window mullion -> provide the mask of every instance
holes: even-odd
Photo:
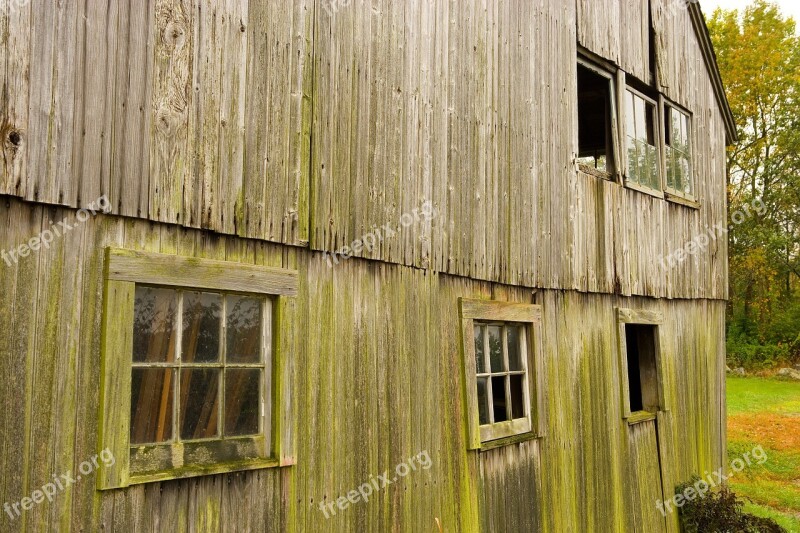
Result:
[[[489,376],[487,379],[487,407],[489,410],[489,424],[495,424],[494,415],[494,407],[492,387],[492,379],[491,375],[492,371],[491,365],[490,350],[489,336],[488,323],[481,326],[483,331],[484,347],[484,354],[485,368],[489,371]]]
[[[173,407],[173,429],[172,442],[176,442],[180,440],[180,432],[179,434],[180,425],[179,421],[180,413],[179,405],[180,399],[180,382],[182,374],[180,369],[182,361],[183,312],[184,291],[180,290],[176,292],[178,297],[177,314],[177,333],[175,353],[175,367],[169,371],[173,374],[173,385],[174,395],[172,409]]]
[[[220,378],[218,381],[218,393],[219,397],[218,408],[218,436],[224,439],[225,431],[225,421],[224,417],[225,411],[225,384],[227,356],[227,306],[228,296],[223,294],[220,322],[221,331],[220,336],[221,340],[220,345],[220,352],[219,356],[221,365],[220,372]]]

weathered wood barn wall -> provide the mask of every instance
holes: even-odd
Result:
[[[290,310],[284,348],[292,356],[295,466],[148,484],[99,493],[91,480],[78,483],[14,521],[0,516],[2,531],[434,531],[437,517],[448,531],[633,531],[637,505],[635,445],[619,406],[615,306],[663,311],[669,404],[657,423],[665,491],[692,475],[721,467],[724,460],[724,317],[727,288],[727,240],[717,240],[673,269],[662,270],[658,260],[716,223],[725,223],[725,120],[688,11],[669,0],[443,0],[331,2],[327,0],[122,0],[55,3],[35,0],[0,11],[0,196],[0,249],[12,249],[61,219],[75,220],[76,210],[107,194],[113,212],[92,217],[45,249],[0,270],[0,503],[17,500],[96,453],[104,247],[108,246],[292,268],[300,271],[301,289]],[[659,90],[693,112],[698,210],[674,204],[577,172],[576,56],[579,45],[644,78],[650,57],[649,16],[654,27]],[[466,450],[457,298],[488,298],[541,304],[544,311],[546,437],[484,452]],[[434,466],[327,520],[317,507],[424,449]],[[324,255],[420,206],[431,199],[438,216],[330,269]],[[669,531],[678,527],[673,515],[663,523]]]

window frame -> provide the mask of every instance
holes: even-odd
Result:
[[[543,384],[544,374],[542,368],[542,311],[539,305],[504,302],[493,300],[483,300],[464,298],[459,298],[459,310],[461,325],[461,359],[464,390],[468,450],[493,448],[497,446],[544,436],[545,432]],[[482,324],[512,323],[521,325],[524,331],[525,343],[524,351],[526,356],[523,362],[526,372],[525,408],[527,413],[527,417],[486,425],[480,425],[478,401],[476,359],[474,337],[475,322]]]
[[[579,99],[576,93],[576,111],[577,115],[575,145],[575,165],[578,171],[614,182],[619,181],[622,175],[620,145],[620,131],[618,101],[618,94],[619,75],[618,70],[601,64],[579,53],[576,62],[576,74],[579,65],[608,80],[609,85],[610,115],[609,119],[610,125],[608,144],[612,152],[611,162],[613,166],[613,172],[602,171],[595,169],[584,168],[578,161],[580,150]]]
[[[298,272],[290,270],[224,261],[202,259],[111,248],[106,248],[101,343],[101,383],[99,415],[99,450],[109,449],[115,458],[114,465],[100,465],[96,486],[101,490],[125,487],[134,484],[220,473],[290,465],[294,464],[290,427],[291,405],[289,394],[290,363],[281,353],[282,323],[293,298],[298,292]],[[131,381],[135,290],[137,284],[194,291],[211,291],[260,296],[270,300],[272,309],[270,332],[265,329],[267,317],[262,311],[262,356],[268,348],[272,356],[264,361],[261,432],[257,435],[222,437],[224,430],[220,430],[220,439],[181,440],[175,436],[169,443],[130,444]]]
[[[630,424],[656,419],[658,413],[668,411],[669,400],[668,390],[664,383],[665,369],[665,358],[663,352],[664,343],[663,332],[664,317],[662,312],[638,309],[616,308],[618,344],[617,342],[620,388],[620,393],[622,417]],[[626,328],[627,324],[655,326],[654,342],[657,389],[658,409],[654,412],[644,410],[632,412],[630,408],[630,398],[628,369]]]
[[[623,119],[620,125],[622,148],[625,152],[625,156],[622,160],[623,169],[623,183],[626,187],[664,200],[664,176],[663,172],[664,160],[664,155],[662,139],[664,133],[660,133],[662,120],[660,109],[660,94],[657,100],[649,96],[628,83],[626,78],[626,84],[621,87],[620,96],[623,103]],[[653,107],[654,113],[653,121],[654,133],[654,146],[656,151],[658,179],[659,184],[658,189],[643,185],[630,179],[630,170],[628,166],[628,136],[627,127],[628,119],[627,96],[628,92],[642,99]]]
[[[679,105],[662,95],[659,96],[660,130],[660,142],[662,146],[662,155],[661,160],[663,180],[663,186],[666,199],[672,201],[695,208],[699,207],[697,191],[696,189],[697,183],[695,166],[694,116],[689,110]],[[688,118],[689,164],[689,172],[692,185],[692,193],[687,195],[684,191],[679,191],[669,186],[667,168],[668,166],[667,155],[666,132],[667,122],[667,108],[671,108]]]

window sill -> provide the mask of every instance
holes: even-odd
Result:
[[[529,433],[532,428],[530,418],[521,418],[518,419],[487,425],[480,426],[480,434],[482,443],[481,448],[484,442],[493,441]]]
[[[631,414],[626,420],[628,425],[633,425],[649,421],[655,420],[657,417],[656,413],[645,411],[638,411]]]
[[[599,170],[584,164],[578,164],[578,171],[591,176],[609,181],[614,181],[614,175],[605,171]]]
[[[138,484],[217,474],[294,465],[294,460],[280,461],[273,457],[260,456],[264,445],[263,437],[249,437],[220,441],[199,441],[171,444],[149,445],[134,445],[130,447],[130,473],[127,485]]]
[[[633,190],[660,199],[664,200],[664,193],[660,191],[646,187],[640,185],[634,182],[630,181],[626,178],[624,181],[625,188]]]
[[[143,475],[131,475],[128,485],[140,484],[210,475],[245,471],[269,468],[275,468],[294,465],[294,461],[282,463],[275,459],[264,459],[260,460],[250,460],[238,462],[224,463],[206,466],[187,466],[180,469],[175,469],[167,471]]]
[[[696,210],[700,210],[701,204],[693,199],[680,195],[668,192],[665,192],[665,199],[670,202],[688,207]]]
[[[543,437],[542,435],[538,435],[532,432],[526,433],[511,436],[482,443],[479,452],[483,452],[498,448],[539,439]]]

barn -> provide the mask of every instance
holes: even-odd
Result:
[[[9,0],[0,10],[0,501],[1,531],[477,532],[678,531],[678,513],[662,507],[678,483],[725,467],[725,312],[727,293],[726,149],[737,137],[700,5],[677,0]]]

